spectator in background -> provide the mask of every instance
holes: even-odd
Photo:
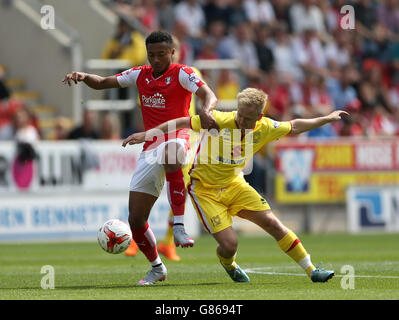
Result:
[[[326,88],[324,78],[320,75],[313,73],[308,73],[306,76],[305,81],[302,87],[303,99],[303,103],[311,117],[318,117],[327,115],[331,113],[334,109],[332,105],[332,100]],[[306,135],[309,137],[326,138],[338,137],[338,129],[336,128],[336,124],[329,123],[324,126],[308,131]]]
[[[340,0],[336,1],[319,1],[319,6],[321,11],[324,18],[326,28],[329,33],[333,32],[338,29],[339,29],[340,25],[341,14],[340,11],[341,7],[345,5],[347,3],[344,3],[340,5],[336,4],[341,1]]]
[[[194,60],[194,51],[191,41],[190,43],[186,25],[182,22],[176,21],[173,34],[178,40],[180,44],[180,55],[179,59],[176,63],[188,65],[192,65]]]
[[[274,33],[276,38],[272,41],[270,41],[270,45],[275,61],[274,65],[276,72],[280,75],[298,80],[302,79],[302,71],[299,65],[292,47],[292,43],[288,34],[288,29],[286,23],[280,23],[276,28]]]
[[[13,116],[16,110],[23,107],[23,103],[14,99],[10,99],[10,91],[7,87],[4,81],[6,73],[4,67],[0,65],[0,131],[4,127],[10,125],[11,121],[12,123]]]
[[[264,90],[268,95],[269,99],[268,100],[267,116],[275,120],[281,121],[292,118],[291,109],[292,104],[293,104],[291,96],[289,79],[285,77],[279,77],[276,72],[270,72],[267,76],[265,82],[266,89]]]
[[[146,33],[150,33],[159,29],[160,24],[159,23],[159,19],[160,15],[158,9],[153,0],[141,0],[141,4],[137,9],[137,17],[141,24],[144,28],[144,32]]]
[[[208,26],[208,31],[203,41],[203,45],[201,50],[197,56],[197,59],[219,59],[221,58],[217,50],[221,43],[224,39],[226,32],[226,23],[222,20],[212,20]],[[202,70],[202,75],[205,80],[206,78],[208,82],[215,82],[218,80],[211,80],[212,70]]]
[[[247,22],[241,22],[235,26],[234,31],[232,35],[225,38],[220,44],[218,49],[218,53],[221,58],[233,59],[237,59],[240,63],[242,72],[248,77],[256,75],[259,71],[259,62],[255,46],[252,41],[253,39],[253,35],[252,30]]]
[[[216,52],[217,45],[216,41],[212,38],[210,37],[206,37],[203,42],[202,47],[200,51],[197,56],[197,59],[206,59],[210,60],[215,59],[219,59],[219,57],[217,53]]]
[[[61,116],[56,119],[54,136],[54,140],[66,140],[68,137],[69,133],[73,127],[73,123],[71,119],[66,117]]]
[[[270,32],[266,25],[259,25],[255,30],[256,38],[254,43],[255,45],[257,55],[259,62],[259,67],[262,71],[267,73],[271,71],[273,67],[274,62],[274,58],[272,50],[268,47],[269,32]]]
[[[159,29],[158,11],[157,6],[154,5],[154,1],[150,0],[131,0],[129,1],[116,1],[116,3],[113,7],[113,9],[118,16],[124,19],[142,33],[145,34],[149,32],[154,29]]]
[[[326,31],[324,21],[324,17],[321,10],[317,5],[317,1],[313,0],[300,0],[292,5],[290,9],[290,17],[292,25],[293,31],[296,34],[301,34],[307,29],[311,29],[315,30],[318,36],[324,37]]]
[[[204,30],[206,21],[204,13],[199,1],[195,0],[184,0],[175,5],[175,16],[176,22],[182,23],[186,28],[188,36],[188,40],[193,48],[195,56],[200,50],[201,46],[201,41],[204,34]]]
[[[219,99],[222,100],[234,100],[240,90],[239,81],[233,72],[233,71],[227,69],[224,69],[220,70],[217,84],[216,93]]]
[[[358,79],[359,75],[357,71],[354,67],[344,67],[342,68],[336,68],[333,73],[328,76],[326,80],[326,87],[328,92],[332,99],[334,108],[337,109],[344,109],[348,106],[353,104],[358,100],[358,96],[356,91],[353,85]]]
[[[202,47],[199,53],[196,58],[199,59],[220,59],[217,49],[224,38],[226,33],[226,24],[221,20],[212,20],[208,26],[208,31],[206,36],[204,37]],[[207,79],[207,81],[212,81],[210,79],[212,71],[210,70],[202,70],[202,75],[204,79]]]
[[[292,29],[290,15],[290,4],[291,6],[290,0],[272,0],[273,9],[274,11],[276,20],[276,24],[284,23],[287,24],[288,29],[291,33]]]
[[[301,87],[301,104],[305,106],[308,111],[310,116],[316,117],[329,114],[333,111],[332,101],[331,97],[325,87],[325,82],[323,77],[315,73],[307,72],[305,76],[305,79]]]
[[[399,2],[396,0],[384,0],[380,2],[380,4],[377,9],[377,13],[378,21],[381,24],[386,28],[392,33],[394,34],[398,34],[399,32]]]
[[[4,67],[0,65],[0,101],[8,99],[10,97],[10,93],[8,89],[3,81],[5,77],[5,71]]]
[[[107,140],[119,140],[121,139],[120,128],[120,124],[118,116],[116,113],[108,112],[107,112],[102,115],[100,122],[100,139]]]
[[[170,32],[172,32],[174,28],[175,18],[175,12],[174,7],[170,0],[160,0],[158,3],[158,16],[159,24],[160,28],[166,30]]]
[[[395,118],[397,123],[399,123],[399,79],[397,78],[393,78],[388,89],[387,88],[388,94],[388,98],[392,107],[392,114],[393,114]]]
[[[305,26],[302,31],[301,34],[294,38],[292,43],[293,45],[292,49],[296,56],[297,62],[302,68],[305,72],[314,72],[320,74],[326,75],[328,71],[326,68],[327,66],[327,62],[324,49],[320,41],[316,35],[316,31],[313,27],[309,27]]]
[[[230,10],[229,15],[229,20],[228,25],[227,25],[229,30],[233,27],[240,23],[249,21],[249,19],[246,13],[244,6],[245,1],[243,0],[231,0]]]
[[[361,47],[362,53],[363,58],[373,58],[377,60],[382,63],[386,63],[389,61],[391,53],[391,49],[393,46],[390,35],[387,29],[381,24],[377,23],[373,31],[371,38],[365,38],[362,43]]]
[[[338,29],[332,32],[333,37],[329,40],[325,46],[325,55],[327,62],[328,66],[333,67],[335,66],[340,67],[344,67],[348,65],[351,61],[351,56],[353,53],[353,47],[350,42],[350,36],[347,30]]]
[[[13,115],[12,121],[10,124],[3,126],[0,130],[0,140],[15,140],[19,142],[22,142],[31,144],[41,139],[38,130],[33,124],[33,118],[29,110],[25,107],[21,107],[16,110]]]
[[[249,20],[253,27],[258,27],[261,25],[273,25],[275,22],[275,15],[273,7],[268,0],[248,0],[244,2],[244,8]]]
[[[230,3],[229,5],[230,0],[208,0],[203,6],[203,11],[205,16],[207,33],[209,33],[209,26],[215,21],[221,21],[225,26],[229,25],[230,21],[230,17],[232,13],[232,9]]]
[[[377,105],[371,114],[372,117],[370,122],[370,126],[367,127],[367,131],[369,136],[394,136],[398,131],[398,125],[393,115],[386,110],[382,105]]]
[[[376,10],[376,8],[371,0],[358,0],[353,4],[356,17],[355,21],[357,22],[355,27],[358,32],[364,37],[369,38],[373,38],[373,31],[376,24],[378,20],[378,16]]]
[[[102,55],[102,59],[120,59],[129,60],[132,66],[140,65],[146,62],[146,49],[144,43],[144,38],[141,33],[136,30],[133,30],[130,26],[122,17],[119,21],[116,33],[112,39],[108,40],[103,50]]]
[[[89,110],[85,109],[87,110],[84,110],[83,119],[83,123],[80,125],[71,130],[69,134],[68,135],[68,139],[74,140],[79,139],[99,139],[99,135],[96,127],[97,121],[97,114],[95,111]]]
[[[382,107],[388,113],[392,114],[393,110],[389,99],[388,88],[384,84],[382,80],[381,70],[381,66],[377,63],[378,64],[372,64],[368,70],[367,63],[364,65],[363,72],[364,76],[361,81],[359,87],[359,97],[362,104],[362,108],[363,112],[374,112],[376,107]]]

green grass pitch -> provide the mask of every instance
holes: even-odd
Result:
[[[141,300],[295,300],[331,299],[336,300],[379,299],[399,299],[399,234],[375,234],[359,235],[337,234],[304,234],[299,237],[315,263],[322,261],[325,269],[334,269],[336,276],[327,283],[312,283],[299,266],[280,250],[272,237],[256,237],[240,236],[237,263],[247,271],[251,279],[250,283],[233,283],[219,263],[215,254],[216,243],[210,235],[198,237],[193,248],[177,249],[182,261],[176,262],[163,259],[168,269],[167,281],[148,287],[137,286],[137,282],[149,271],[149,265],[142,253],[135,257],[106,254],[95,241],[89,242],[0,244],[0,300],[10,300],[38,299],[43,300],[86,300],[90,299]],[[41,279],[48,274],[41,274],[43,265],[51,265],[54,269],[54,289],[41,289]],[[354,267],[355,277],[348,280],[342,270],[345,265]],[[340,283],[352,284],[352,288],[344,289]]]

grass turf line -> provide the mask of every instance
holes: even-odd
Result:
[[[301,240],[316,265],[321,260],[325,269],[334,269],[336,274],[341,276],[332,279],[327,283],[313,283],[305,276],[299,276],[253,273],[248,274],[251,279],[250,283],[233,283],[220,265],[215,254],[216,243],[212,237],[204,236],[197,238],[194,248],[183,249],[179,248],[178,252],[182,259],[178,262],[163,260],[168,269],[167,281],[148,287],[137,286],[137,282],[148,272],[149,265],[143,254],[133,257],[127,257],[122,254],[114,255],[104,253],[95,240],[90,242],[41,243],[0,244],[0,299],[81,300],[95,299],[164,300],[291,300],[332,299],[336,300],[375,299],[399,299],[399,279],[378,278],[378,276],[399,276],[399,255],[398,234],[369,234],[365,235],[327,234],[313,235],[300,235]],[[272,237],[248,237],[240,236],[237,262],[244,269],[254,269],[277,273],[302,274],[302,269],[280,250]],[[342,290],[341,285],[342,275],[340,271],[343,265],[353,265],[356,275],[377,276],[355,278],[355,290]],[[55,271],[55,289],[43,290],[40,285],[43,276],[40,272],[43,265],[52,265]]]

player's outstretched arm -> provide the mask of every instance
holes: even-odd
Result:
[[[291,121],[292,127],[291,134],[299,134],[303,132],[309,131],[316,128],[320,127],[328,123],[341,120],[343,115],[350,116],[348,115],[350,114],[345,111],[341,110],[336,110],[329,114],[330,115],[309,119],[296,119]]]
[[[183,117],[171,120],[170,120],[156,127],[151,129],[144,132],[135,133],[124,139],[122,145],[124,148],[127,144],[131,145],[141,143],[147,141],[151,141],[154,137],[163,135],[166,133],[173,132],[180,129],[186,128],[190,128],[190,117]]]
[[[62,82],[71,86],[73,81],[76,85],[79,82],[84,82],[88,86],[93,89],[97,90],[114,88],[118,88],[120,87],[118,82],[116,76],[102,77],[94,74],[90,74],[82,72],[73,72],[66,75]]]

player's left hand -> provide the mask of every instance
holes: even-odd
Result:
[[[216,121],[213,117],[210,112],[200,111],[199,114],[201,122],[201,127],[204,129],[209,129],[207,130],[214,129],[219,130],[219,127]]]
[[[83,72],[73,72],[68,74],[67,74],[62,81],[64,84],[68,84],[70,87],[72,83],[72,80],[76,84],[79,82],[83,81],[87,78],[87,74]]]
[[[338,121],[342,119],[342,115],[349,116],[349,113],[345,111],[341,110],[336,110],[332,112],[328,115],[330,121]]]
[[[124,147],[128,144],[131,145],[141,143],[145,141],[146,132],[139,132],[139,133],[135,133],[131,135],[125,139],[124,140],[122,144],[123,148]]]

